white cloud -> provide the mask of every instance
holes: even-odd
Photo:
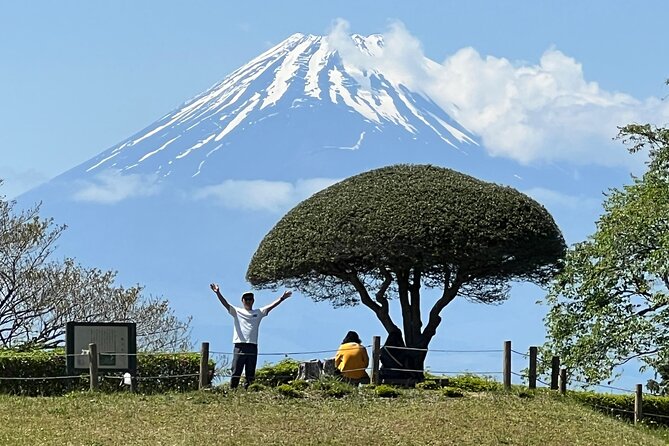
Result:
[[[33,169],[22,170],[18,170],[8,166],[0,166],[0,197],[5,196],[9,201],[35,187],[49,179],[44,173]]]
[[[315,193],[339,181],[336,179],[320,178],[298,180],[294,183],[279,181],[255,180],[227,180],[220,184],[204,187],[195,194],[195,199],[206,200],[212,200],[225,208],[258,211],[278,212],[286,210]]]
[[[374,68],[384,72],[391,80],[428,95],[464,126],[480,136],[489,155],[510,158],[524,164],[543,162],[567,161],[573,164],[639,165],[642,157],[630,157],[621,143],[613,140],[617,133],[617,127],[632,122],[649,122],[664,126],[669,120],[669,103],[653,98],[642,100],[625,93],[605,91],[595,82],[586,80],[581,63],[556,49],[548,48],[537,63],[514,62],[501,57],[483,56],[472,48],[463,48],[447,58],[440,64],[425,58],[420,42],[399,22],[392,23],[383,35],[385,44],[381,53],[371,56],[356,50],[348,35],[348,22],[338,19],[328,37],[332,46],[337,48],[346,64],[357,66],[361,73]]]
[[[547,208],[553,209],[558,208],[574,211],[592,211],[601,209],[601,205],[603,201],[603,197],[596,199],[591,197],[570,195],[553,190],[544,188],[537,187],[522,191],[529,196]]]
[[[125,174],[115,170],[108,170],[102,172],[94,177],[93,181],[84,181],[80,182],[82,188],[72,196],[77,201],[82,201],[106,204],[113,204],[129,198],[155,195],[160,192],[160,186],[157,175]]]

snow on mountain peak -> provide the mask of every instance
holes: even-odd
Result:
[[[131,170],[144,166],[142,170],[165,176],[170,174],[174,165],[199,152],[197,168],[191,167],[191,176],[197,176],[208,158],[220,150],[232,135],[266,119],[270,119],[284,111],[301,107],[319,108],[334,107],[356,114],[367,124],[367,131],[382,132],[386,129],[398,127],[415,139],[418,133],[427,131],[448,145],[476,144],[469,133],[423,94],[411,91],[383,70],[382,64],[378,69],[374,67],[375,60],[382,57],[385,47],[383,36],[379,34],[364,36],[355,33],[345,42],[334,42],[329,37],[295,33],[234,71],[221,81],[149,127],[90,161],[84,167],[87,172],[103,169]],[[351,138],[359,138],[362,130],[357,128]],[[355,148],[365,147],[361,137]],[[354,54],[344,58],[340,51]],[[362,62],[356,65],[356,58]]]

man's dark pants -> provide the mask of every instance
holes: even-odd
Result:
[[[236,388],[239,384],[242,371],[245,370],[245,380],[244,387],[246,388],[254,381],[257,361],[257,344],[249,343],[235,343],[234,347],[232,365],[232,375],[230,383],[231,388]]]

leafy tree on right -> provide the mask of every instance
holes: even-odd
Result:
[[[604,202],[604,212],[597,223],[596,232],[586,240],[573,246],[567,253],[564,270],[557,276],[546,300],[551,307],[546,317],[546,322],[549,340],[544,347],[545,354],[558,354],[573,379],[595,383],[613,377],[616,367],[637,359],[642,363],[642,370],[650,367],[660,372],[669,359],[669,129],[645,125],[632,124],[621,128],[619,136],[632,153],[648,149],[648,170],[642,177],[633,177],[632,184],[610,191]],[[660,390],[657,384],[650,389]]]

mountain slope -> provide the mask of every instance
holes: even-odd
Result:
[[[246,267],[259,242],[286,210],[304,198],[335,181],[366,170],[395,163],[431,163],[449,167],[491,181],[512,184],[520,178],[542,179],[543,172],[505,160],[489,158],[477,144],[477,139],[423,93],[412,90],[374,63],[385,47],[381,36],[350,36],[356,57],[345,56],[325,37],[296,34],[228,75],[225,79],[136,134],[19,198],[20,205],[43,201],[42,214],[69,226],[60,241],[60,254],[75,257],[84,264],[119,271],[120,282],[146,284],[146,293],[166,296],[179,314],[193,314],[193,340],[211,342],[212,351],[226,351],[229,347],[230,321],[207,285],[216,280],[233,304],[248,285],[243,281]],[[338,344],[346,330],[355,328],[365,340],[384,331],[367,308],[335,310],[296,295],[265,323],[260,339],[265,351],[319,351]],[[476,321],[489,327],[486,333],[499,343],[502,335],[490,327],[503,318],[503,308],[480,309]],[[525,337],[543,337],[540,313],[524,306],[521,313],[533,320],[525,325]],[[444,330],[434,341],[447,340],[449,331],[468,332],[466,316],[450,320],[445,313]],[[257,303],[262,306],[272,298],[272,292],[261,292]],[[505,306],[514,318],[520,311],[512,306]],[[458,300],[447,310],[462,311]],[[425,303],[430,301],[430,291],[424,290]],[[305,337],[305,328],[319,334]]]
[[[284,168],[297,165],[305,167],[301,160],[308,158],[337,158],[332,152],[382,149],[390,152],[399,143],[435,144],[446,150],[475,146],[474,136],[452,119],[426,96],[412,91],[378,70],[363,70],[345,63],[337,50],[332,47],[326,37],[295,34],[249,62],[206,91],[148,127],[67,173],[66,178],[82,178],[110,169],[126,174],[153,174],[162,180],[175,178],[200,184],[209,184],[247,167],[249,162],[268,155],[280,159]],[[373,57],[383,51],[383,38],[377,35],[366,37],[353,34],[352,39],[362,56]]]

